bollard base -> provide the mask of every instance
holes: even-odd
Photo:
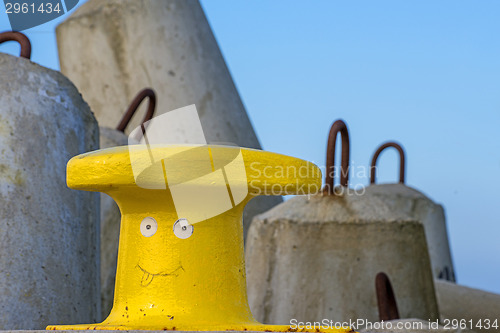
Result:
[[[297,329],[287,325],[267,325],[258,323],[254,324],[251,323],[247,325],[243,324],[208,326],[191,326],[187,325],[183,327],[173,326],[167,326],[159,327],[153,326],[117,325],[95,324],[63,325],[52,325],[47,327],[46,330],[66,330],[70,331],[97,330],[108,330],[116,331],[125,330],[129,331],[138,330],[161,331],[185,331],[194,332],[198,331],[213,332],[238,331],[243,332],[292,332],[333,333],[354,333],[353,329],[347,328],[316,329],[314,328],[309,329],[305,328]]]

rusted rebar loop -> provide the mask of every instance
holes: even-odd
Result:
[[[370,170],[370,184],[375,184],[376,180],[376,166],[377,160],[381,152],[387,148],[392,147],[398,150],[400,159],[399,183],[405,184],[405,154],[402,146],[395,142],[388,142],[383,144],[377,149],[372,158]]]
[[[379,319],[382,321],[386,321],[391,320],[400,319],[399,313],[398,309],[397,304],[391,283],[388,277],[385,273],[381,272],[376,275],[375,283],[377,302],[378,303]]]
[[[124,132],[133,116],[137,110],[139,106],[145,98],[149,98],[149,102],[146,114],[141,124],[143,135],[145,130],[144,123],[152,119],[154,115],[156,104],[156,95],[154,91],[149,88],[145,88],[137,94],[137,95],[132,101],[117,127],[118,131]]]
[[[21,48],[20,53],[20,57],[24,57],[25,58],[30,59],[31,55],[31,45],[30,41],[27,36],[22,33],[14,31],[8,31],[6,32],[0,33],[0,43],[6,42],[9,41],[16,41],[20,44]]]
[[[335,194],[334,185],[335,161],[335,150],[337,134],[340,132],[341,136],[341,144],[342,148],[341,159],[340,185],[344,187],[348,187],[349,165],[349,136],[346,124],[341,120],[336,120],[333,124],[330,130],[328,139],[327,150],[326,165],[325,186],[323,190],[325,194],[331,195]]]

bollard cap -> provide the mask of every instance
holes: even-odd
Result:
[[[206,176],[218,170],[224,170],[228,181],[232,188],[245,189],[249,196],[268,195],[281,195],[317,193],[321,186],[321,170],[311,162],[300,159],[275,153],[246,148],[210,145],[155,145],[134,145],[104,149],[76,156],[69,161],[67,167],[67,183],[70,188],[75,189],[105,192],[123,187],[155,190],[181,184],[204,187],[217,185],[212,178]],[[219,185],[226,186],[226,182]]]

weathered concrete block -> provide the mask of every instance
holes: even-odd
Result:
[[[479,290],[440,280],[435,280],[435,286],[440,312],[441,320],[452,320],[454,319],[470,321],[474,324],[474,330],[482,332],[500,332],[500,295]],[[482,324],[480,328],[478,324]]]
[[[258,320],[283,324],[289,323],[292,318],[302,321],[316,321],[327,318],[339,321],[362,318],[372,321],[378,321],[378,313],[374,282],[376,274],[383,271],[390,277],[395,293],[401,316],[428,319],[438,319],[438,312],[424,231],[421,223],[410,221],[404,216],[390,215],[390,209],[379,198],[360,195],[319,195],[311,197],[295,197],[254,218],[248,234],[246,256],[248,293],[251,310]]]
[[[94,112],[101,126],[114,127],[136,92],[147,86],[154,89],[158,94],[157,115],[196,103],[205,135],[209,143],[229,142],[242,147],[261,148],[258,140],[199,2],[195,0],[114,0],[107,1],[90,0],[84,4],[57,28],[57,34],[61,71],[75,83]],[[250,203],[244,218],[245,236],[253,214],[263,212],[281,201],[281,197],[268,197],[255,200]],[[132,120],[130,128],[138,127],[140,119]],[[184,128],[178,128],[181,137],[187,133]]]
[[[98,319],[100,315],[99,298],[99,203],[97,194],[71,190],[66,185],[66,164],[71,157],[98,148],[98,134],[97,123],[91,111],[73,84],[60,73],[41,67],[27,60],[0,53],[0,77],[4,79],[0,83],[0,194],[2,204],[0,218],[0,329],[42,329],[48,324],[54,322],[80,322]]]
[[[389,207],[392,212],[397,212],[408,215],[409,218],[422,222],[424,226],[434,278],[455,281],[455,277],[448,237],[444,210],[442,206],[435,203],[420,192],[403,184],[381,184],[379,185],[371,185],[366,188],[366,195],[375,196],[383,201]]]

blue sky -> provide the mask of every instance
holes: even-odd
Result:
[[[500,21],[498,17],[500,2],[496,1],[329,1],[201,0],[206,13],[262,145],[267,150],[293,155],[324,165],[327,133],[332,122],[340,117],[348,123],[351,137],[351,162],[354,167],[367,166],[375,147],[387,140],[397,140],[403,144],[407,153],[407,184],[418,189],[445,206],[455,268],[459,283],[500,293],[500,240],[500,216],[496,210],[500,202],[500,113]],[[33,48],[32,61],[58,70],[57,51],[54,30],[58,20],[25,31],[32,40]],[[397,180],[397,154],[393,151],[388,151],[380,157],[378,179],[383,183]],[[2,3],[0,7],[0,30],[10,30]],[[352,175],[350,181],[353,186],[367,185],[367,178]],[[17,45],[9,44],[0,46],[1,52],[18,53]]]

